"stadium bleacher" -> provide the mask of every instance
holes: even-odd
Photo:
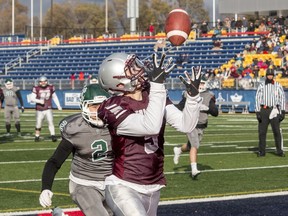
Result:
[[[36,79],[40,76],[45,75],[49,79],[69,79],[71,73],[78,73],[83,70],[86,77],[91,74],[97,74],[99,66],[104,58],[112,53],[117,52],[136,53],[142,59],[149,57],[154,52],[153,48],[157,40],[144,40],[142,41],[133,41],[129,42],[125,41],[102,43],[63,44],[55,46],[50,46],[31,56],[27,59],[27,53],[35,48],[35,46],[23,46],[4,48],[0,48],[0,66],[2,69],[3,77],[9,77],[15,79]],[[223,45],[223,50],[212,50],[212,38],[206,38],[193,41],[188,41],[182,46],[171,48],[167,42],[169,51],[167,55],[176,59],[180,54],[187,53],[189,56],[189,60],[185,66],[176,70],[170,74],[170,78],[174,78],[189,68],[201,65],[203,69],[213,69],[218,68],[237,54],[243,51],[245,45],[253,40],[255,36],[249,37],[228,37],[221,38]],[[13,65],[6,71],[4,65],[14,59],[17,63],[17,58],[22,59],[21,63]]]

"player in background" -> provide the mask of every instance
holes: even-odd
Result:
[[[10,136],[11,124],[11,120],[14,119],[15,125],[15,127],[17,131],[17,135],[21,137],[20,117],[18,105],[18,101],[19,101],[21,108],[22,113],[24,112],[24,108],[23,101],[20,91],[19,87],[14,86],[13,80],[9,78],[5,80],[5,85],[2,89],[3,94],[3,98],[1,100],[1,107],[4,101],[5,101],[4,113],[5,121],[6,132],[7,132],[6,136]]]
[[[197,70],[193,68],[191,77],[187,74],[188,83],[182,76],[181,79],[188,90],[186,105],[182,112],[174,106],[170,99],[168,98],[164,83],[166,77],[175,66],[172,62],[173,58],[165,61],[165,54],[163,54],[159,63],[158,63],[156,54],[153,54],[153,62],[145,65],[135,54],[115,53],[106,58],[100,66],[98,77],[99,84],[105,89],[115,95],[103,102],[98,111],[98,115],[108,126],[112,139],[112,148],[115,155],[113,167],[113,174],[105,179],[106,189],[106,199],[107,203],[116,215],[135,216],[156,216],[160,195],[160,189],[166,186],[166,181],[163,170],[164,156],[164,133],[166,122],[179,131],[186,133],[192,131],[197,124],[201,99],[198,91],[201,69]]]
[[[31,97],[31,101],[36,103],[36,117],[35,138],[35,142],[39,142],[40,140],[40,134],[44,118],[46,118],[52,141],[56,143],[57,139],[55,135],[55,129],[53,119],[52,102],[52,98],[59,111],[63,109],[60,105],[58,98],[56,94],[54,85],[48,84],[48,79],[44,76],[39,77],[39,81],[38,85],[33,87]]]
[[[105,205],[105,189],[104,180],[106,176],[111,175],[112,171],[113,156],[111,150],[111,137],[108,130],[97,116],[97,109],[102,102],[110,96],[107,92],[102,89],[98,84],[91,84],[83,88],[80,99],[80,107],[82,112],[77,114],[72,115],[65,118],[59,123],[62,139],[54,153],[45,165],[42,176],[42,191],[39,200],[42,207],[50,207],[52,204],[52,198],[53,194],[52,189],[53,180],[57,172],[68,157],[72,153],[73,157],[71,166],[69,188],[70,194],[73,200],[79,207],[86,216],[105,216],[112,215],[112,211]]]
[[[200,172],[197,167],[197,155],[200,144],[203,137],[205,128],[207,128],[208,124],[208,116],[209,114],[215,117],[217,117],[219,113],[215,101],[216,101],[213,92],[207,90],[207,81],[203,78],[200,83],[199,89],[200,95],[203,99],[202,103],[200,107],[199,119],[195,129],[189,134],[187,134],[188,142],[179,147],[174,147],[174,159],[173,157],[174,164],[178,164],[181,153],[190,151],[189,152],[191,168],[191,175],[192,179],[196,179]],[[184,92],[182,100],[176,105],[180,110],[183,110],[185,105],[186,99],[186,95]]]

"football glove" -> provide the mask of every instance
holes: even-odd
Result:
[[[42,191],[39,198],[40,205],[45,208],[46,207],[47,207],[51,206],[52,202],[52,200],[53,192],[47,189],[46,189]]]
[[[23,106],[21,108],[22,113],[24,113],[25,110]]]
[[[58,110],[60,110],[61,112],[62,108],[61,105],[60,107],[59,105]]]
[[[261,123],[262,120],[260,112],[256,112],[256,117],[259,123]]]
[[[280,122],[284,120],[285,118],[285,110],[282,110],[279,116],[279,120]]]
[[[184,73],[186,77],[187,81],[185,79],[181,74],[179,77],[179,78],[183,83],[186,87],[186,90],[189,95],[193,97],[199,94],[199,87],[201,79],[201,71],[202,67],[200,66],[196,68],[194,67],[192,67],[192,73],[190,77],[187,71],[184,72]]]
[[[160,61],[160,62],[158,65],[157,56],[155,53],[152,55],[153,59],[153,68],[152,66],[150,70],[147,70],[147,74],[149,79],[151,82],[160,83],[164,83],[167,75],[171,72],[176,65],[177,64],[172,64],[173,58],[169,58],[165,64],[164,63],[164,59],[165,61],[166,54],[162,54]]]

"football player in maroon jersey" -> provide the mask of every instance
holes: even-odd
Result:
[[[45,76],[41,76],[39,79],[39,83],[36,87],[35,85],[32,90],[31,101],[36,103],[36,117],[35,138],[35,142],[39,142],[40,140],[40,133],[42,125],[44,118],[46,118],[52,141],[56,143],[57,139],[55,135],[55,129],[53,121],[52,102],[52,98],[59,111],[63,109],[60,105],[58,98],[56,94],[54,85],[48,84],[48,80]]]
[[[129,55],[125,53],[114,53],[106,58],[102,63],[99,70],[98,79],[101,86],[108,91],[115,95],[102,103],[98,111],[98,115],[108,126],[112,140],[112,148],[115,156],[112,175],[108,176],[105,181],[106,187],[106,202],[116,215],[135,216],[156,216],[160,195],[160,189],[166,185],[166,181],[163,170],[164,156],[164,133],[166,122],[181,132],[188,133],[194,129],[198,121],[199,109],[202,100],[199,95],[198,89],[200,81],[201,67],[197,70],[193,68],[191,77],[186,73],[187,82],[181,75],[180,79],[185,85],[188,93],[186,105],[182,112],[176,108],[168,97],[164,83],[166,77],[175,66],[172,62],[173,58],[165,61],[165,54],[162,55],[160,62],[158,62],[156,54],[153,54],[153,61],[149,64],[145,64],[135,55]]]

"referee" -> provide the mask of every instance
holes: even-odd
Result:
[[[276,82],[273,78],[274,78],[275,73],[274,69],[268,68],[266,72],[266,77],[265,82],[261,83],[258,88],[256,94],[256,111],[255,109],[257,119],[259,123],[258,125],[259,147],[258,157],[264,157],[266,152],[266,138],[268,125],[271,124],[272,129],[274,136],[275,143],[276,149],[276,155],[281,156],[279,157],[284,157],[285,155],[283,151],[283,142],[282,131],[280,127],[280,122],[284,120],[285,116],[285,94],[282,87],[280,83]]]

